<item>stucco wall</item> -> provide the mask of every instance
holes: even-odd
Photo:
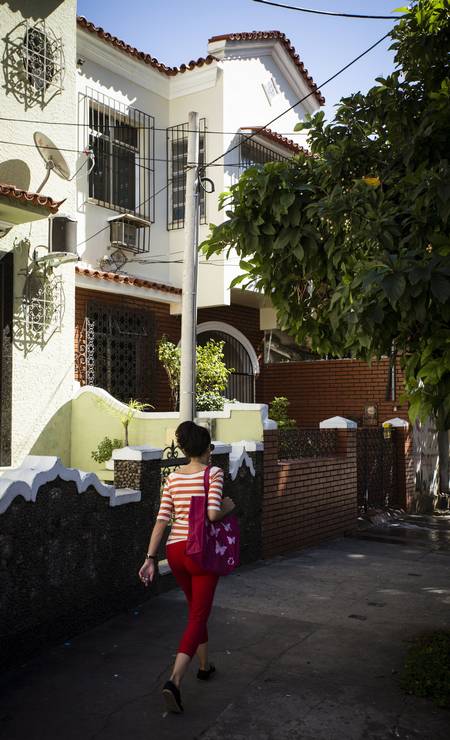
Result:
[[[14,250],[14,336],[13,359],[12,436],[12,464],[18,464],[32,448],[43,426],[71,396],[73,381],[74,277],[73,264],[55,268],[54,275],[63,277],[63,319],[55,322],[56,332],[37,343],[25,330],[23,297],[25,281],[35,247],[48,244],[48,221],[45,219],[14,227],[0,241],[0,250]],[[0,5],[0,25],[2,32],[0,43],[0,57],[7,55],[6,45],[22,35],[25,29],[20,25],[27,17],[31,24],[45,18],[48,27],[62,40],[64,55],[64,76],[62,93],[57,95],[43,105],[26,106],[15,90],[0,84],[0,107],[2,116],[12,119],[27,119],[37,123],[20,123],[14,120],[0,122],[0,140],[12,142],[8,144],[0,144],[0,182],[9,183],[35,193],[45,175],[45,165],[34,144],[33,133],[39,131],[45,133],[63,153],[72,174],[83,159],[76,154],[76,126],[52,125],[51,120],[72,122],[76,120],[75,67],[75,28],[76,0],[55,1],[45,0],[41,3],[19,2]],[[73,183],[63,180],[53,171],[42,192],[57,201],[66,199],[59,212],[75,217],[75,189]],[[59,442],[59,435],[55,442],[58,452],[65,460],[67,451]],[[68,415],[61,422],[65,429],[68,424]]]
[[[123,429],[118,412],[126,411],[126,407],[114,399],[103,390],[84,387],[72,402],[71,443],[71,466],[83,470],[97,472],[104,470],[104,465],[95,463],[90,454],[105,437],[123,439]],[[229,406],[222,412],[199,412],[197,421],[210,427],[213,438],[228,443],[243,439],[261,441],[263,437],[263,409],[257,405],[237,405],[235,409]],[[138,412],[129,427],[129,445],[148,445],[152,447],[164,447],[170,445],[175,435],[175,430],[179,423],[179,414],[175,412],[170,413]]]

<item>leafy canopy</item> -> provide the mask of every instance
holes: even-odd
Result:
[[[399,355],[405,370],[407,395],[412,417],[436,414],[440,428],[450,427],[450,64],[450,0],[420,0],[411,7],[401,9],[406,13],[391,32],[396,70],[363,95],[359,92],[341,100],[333,121],[327,124],[321,111],[297,126],[307,130],[311,155],[302,154],[288,162],[276,162],[248,169],[220,200],[229,220],[212,228],[202,247],[207,257],[235,248],[243,273],[232,284],[250,285],[270,296],[283,326],[302,344],[309,338],[314,351],[339,357],[350,354],[366,361],[386,355]]]

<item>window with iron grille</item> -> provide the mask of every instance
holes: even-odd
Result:
[[[261,166],[268,162],[283,161],[287,161],[292,158],[279,153],[272,149],[261,144],[253,139],[249,139],[242,135],[239,150],[239,169],[241,173],[251,166]]]
[[[150,222],[154,222],[154,117],[95,91],[90,90],[86,98],[85,118],[89,127],[89,145],[95,156],[95,165],[89,176],[89,198],[98,204],[116,211],[133,214]]]
[[[94,301],[88,303],[83,328],[79,337],[76,361],[82,384],[94,385],[103,388],[116,398],[127,403],[131,398],[148,403],[154,402],[155,386],[154,363],[156,349],[154,319],[151,311],[98,303]]]
[[[186,175],[188,139],[188,122],[167,129],[167,181],[168,185],[167,194],[167,226],[168,230],[183,228],[185,219]],[[203,165],[206,160],[206,119],[200,119],[199,165]],[[200,189],[200,223],[206,223],[206,192]]]

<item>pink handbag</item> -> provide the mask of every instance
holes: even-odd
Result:
[[[237,516],[231,513],[218,522],[210,522],[207,515],[210,467],[208,466],[204,473],[204,480],[205,496],[192,496],[189,511],[189,530],[185,553],[190,557],[204,570],[219,575],[227,575],[233,571],[239,563],[240,531]]]

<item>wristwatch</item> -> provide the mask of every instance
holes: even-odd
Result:
[[[147,554],[145,559],[147,560],[151,560],[150,559],[155,561],[156,562],[158,561],[158,557],[156,555],[152,555],[148,553]]]

